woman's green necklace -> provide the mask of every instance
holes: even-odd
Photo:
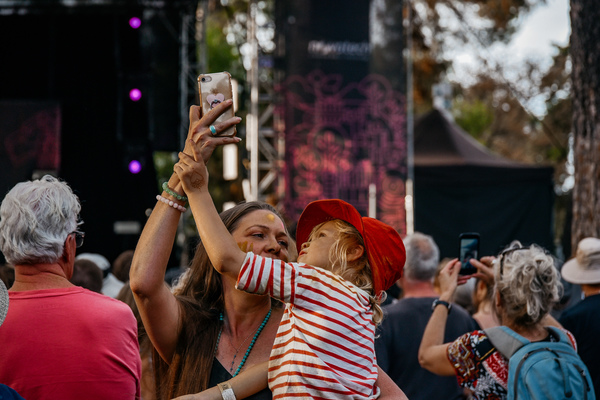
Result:
[[[243,358],[235,372],[232,376],[234,377],[240,372],[248,357],[258,337],[266,325],[271,315],[273,309],[270,309],[261,324],[257,329],[251,342],[245,353]],[[218,336],[215,348],[215,354],[216,354],[219,344],[223,328],[223,324],[224,316],[221,311],[219,318],[222,324]],[[239,348],[237,348],[233,358],[229,372],[232,373],[235,360],[239,351]],[[241,343],[240,347],[243,345],[250,336],[250,335]],[[230,345],[235,348],[233,344]]]

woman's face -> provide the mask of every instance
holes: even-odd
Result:
[[[251,251],[256,254],[261,256],[288,261],[290,240],[286,233],[283,223],[279,217],[273,213],[267,210],[256,210],[241,218],[237,227],[232,233],[232,235],[241,249],[247,252]]]

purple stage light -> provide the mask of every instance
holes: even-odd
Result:
[[[129,95],[129,96],[132,101],[136,102],[140,100],[142,96],[142,91],[136,88],[134,88],[130,90]]]
[[[131,19],[130,17],[129,23],[130,27],[134,29],[138,29],[141,25],[141,21],[140,18],[136,17],[132,17]]]
[[[142,167],[140,162],[137,160],[131,160],[128,167],[130,172],[133,174],[137,174],[140,172],[141,172]]]

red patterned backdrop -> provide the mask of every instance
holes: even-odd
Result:
[[[319,70],[314,70],[305,76],[295,75],[288,77],[279,89],[283,100],[279,110],[285,122],[285,211],[290,218],[297,219],[301,211],[310,201],[327,198],[340,198],[354,205],[363,215],[367,215],[369,200],[369,184],[375,184],[377,196],[377,218],[393,226],[402,234],[406,232],[404,203],[406,172],[406,125],[405,96],[393,89],[389,81],[381,75],[369,74],[359,81],[346,83],[340,74],[327,74]]]

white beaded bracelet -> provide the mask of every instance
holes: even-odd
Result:
[[[162,202],[167,205],[176,209],[183,213],[183,212],[187,211],[187,209],[179,204],[160,195],[157,195],[156,198],[158,201]]]

